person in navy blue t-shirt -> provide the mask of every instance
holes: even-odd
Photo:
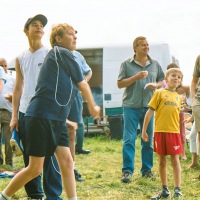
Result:
[[[5,188],[0,196],[0,199],[10,199],[12,195],[16,192],[25,184],[32,179],[38,176],[42,172],[45,156],[49,156],[55,154],[60,168],[63,185],[67,198],[71,200],[77,200],[76,189],[73,167],[73,160],[70,152],[66,122],[69,112],[73,100],[80,90],[88,103],[88,108],[91,114],[94,118],[98,118],[100,113],[100,107],[96,105],[89,86],[83,77],[80,67],[75,61],[72,52],[76,47],[76,32],[73,27],[65,23],[55,25],[52,29],[50,37],[51,46],[53,47],[47,55],[44,61],[39,75],[35,94],[30,103],[25,114],[25,119],[27,135],[27,153],[30,157],[29,165],[15,176],[7,187]]]

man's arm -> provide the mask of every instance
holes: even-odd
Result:
[[[118,88],[124,88],[129,86],[137,81],[141,79],[143,79],[147,77],[148,73],[147,71],[142,71],[128,78],[125,78],[117,81]]]
[[[197,85],[199,78],[193,76],[193,78],[191,84],[191,94],[193,100],[195,98],[196,90]]]
[[[84,80],[82,81],[77,84],[79,88],[79,89],[86,100],[88,104],[88,107],[89,111],[94,118],[99,118],[100,116],[100,107],[96,105],[96,104],[93,97],[89,84]]]
[[[18,59],[16,58],[15,64],[16,76],[16,80],[14,89],[12,99],[12,118],[10,124],[11,131],[14,128],[15,126],[18,132],[18,111],[21,97],[23,89],[23,77],[20,69],[20,65]]]
[[[89,82],[90,78],[91,80],[92,75],[92,71],[89,72],[89,73],[85,75],[85,78],[86,82]]]

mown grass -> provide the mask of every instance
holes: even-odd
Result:
[[[154,180],[142,178],[140,172],[141,163],[140,156],[140,139],[138,136],[136,147],[137,148],[135,162],[135,171],[131,183],[127,184],[121,183],[120,178],[121,180],[122,155],[121,151],[122,147],[122,141],[118,140],[119,141],[112,140],[106,136],[100,135],[100,136],[89,138],[85,138],[85,143],[84,145],[86,149],[90,149],[92,153],[88,155],[76,155],[76,167],[78,170],[86,180],[85,182],[77,182],[77,192],[79,200],[141,200],[150,199],[150,197],[160,191],[161,187],[158,171],[158,163],[156,154],[154,157],[154,166],[152,170],[155,175],[155,179]],[[200,199],[200,181],[196,179],[200,173],[200,167],[193,169],[187,169],[191,161],[191,155],[187,147],[187,161],[181,161],[182,173],[182,184],[181,188],[185,200],[196,200]],[[168,160],[168,170],[169,188],[173,194],[173,182],[172,169],[170,165],[170,160]],[[16,169],[23,167],[22,157],[16,157],[14,160]],[[23,199],[26,195],[23,188],[15,194],[15,199]],[[0,191],[9,183],[10,179],[0,179]],[[63,199],[67,199],[64,192],[62,194]],[[7,169],[7,166],[3,167]]]

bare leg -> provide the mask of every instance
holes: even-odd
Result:
[[[181,168],[180,163],[179,156],[178,154],[176,155],[171,155],[171,164],[173,169],[174,183],[174,187],[180,187],[181,183]]]
[[[162,185],[162,186],[166,185],[164,186],[168,185],[167,176],[167,161],[166,157],[168,156],[162,155],[158,155],[159,157],[159,173]]]
[[[186,151],[186,142],[183,142],[182,144],[182,148],[183,152],[181,157],[183,161],[184,160],[187,160]]]
[[[62,179],[63,186],[65,191],[68,198],[76,197],[76,185],[75,181],[73,165],[73,161],[70,150],[68,147],[58,146],[56,149],[55,154],[60,168]]]
[[[192,162],[189,166],[188,168],[193,168],[197,166],[198,166],[198,157],[197,153],[192,153]]]
[[[69,132],[68,130],[69,138],[69,145],[71,154],[74,162],[75,162],[75,142],[76,134],[76,130],[69,130],[68,128]]]
[[[5,188],[4,192],[10,197],[22,187],[28,182],[34,178],[41,174],[43,168],[44,158],[45,157],[36,157],[30,156],[29,159],[29,165],[23,170],[17,174],[15,176],[10,182],[6,188]]]

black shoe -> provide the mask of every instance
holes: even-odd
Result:
[[[151,200],[155,200],[164,199],[170,199],[171,198],[170,193],[170,192],[166,190],[165,192],[165,190],[160,193],[152,197],[151,196]]]
[[[90,150],[86,150],[82,149],[80,150],[76,150],[76,153],[79,154],[88,154],[92,152]]]
[[[124,172],[122,176],[121,181],[125,183],[129,183],[131,178],[131,174],[128,172]]]
[[[81,175],[81,173],[80,175],[76,169],[74,169],[75,180],[79,182],[82,182],[86,180],[82,178]]]
[[[149,171],[147,171],[144,175],[143,173],[142,177],[150,178],[154,178],[154,176],[152,172],[151,171],[150,169]]]

